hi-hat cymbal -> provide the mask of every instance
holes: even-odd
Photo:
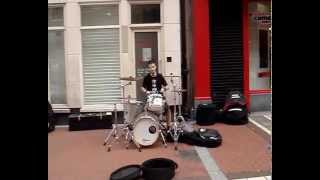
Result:
[[[129,103],[127,102],[134,103],[142,103],[144,102],[140,100],[130,99],[131,100],[126,99],[124,103]],[[123,104],[123,102],[120,102],[120,104]]]
[[[125,97],[126,98],[120,97],[117,99],[126,99],[124,100],[132,99],[133,100],[138,98],[129,97],[131,98]]]
[[[128,102],[121,102],[116,104],[133,104],[140,105],[144,103],[143,101],[132,101]]]
[[[118,104],[143,104],[144,102],[140,100],[137,100],[137,98],[126,98],[120,97],[119,99],[123,100],[126,102],[121,102]]]
[[[127,77],[120,77],[120,80],[133,81],[137,81],[143,79],[141,78],[135,78],[131,76]]]
[[[163,77],[180,77],[182,76],[174,75],[167,75],[165,76]]]
[[[187,92],[187,90],[185,89],[180,89],[178,90],[174,90],[170,92]]]

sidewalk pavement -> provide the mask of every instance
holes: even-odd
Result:
[[[151,158],[160,157],[170,158],[179,164],[174,180],[208,180],[212,179],[216,180],[233,179],[244,179],[256,177],[256,180],[270,178],[271,174],[271,162],[272,157],[271,152],[268,148],[271,142],[265,137],[252,128],[252,124],[236,126],[217,123],[210,126],[200,126],[218,130],[222,136],[223,140],[222,145],[216,148],[206,148],[187,145],[179,143],[177,152],[171,142],[165,149],[160,140],[150,147],[143,148],[142,152],[138,152],[135,146],[131,145],[128,150],[122,142],[113,144],[111,152],[107,152],[107,148],[102,145],[107,132],[111,130],[98,130],[69,132],[67,128],[58,128],[53,132],[48,135],[48,180],[103,180],[108,179],[111,173],[115,170],[123,166],[130,164],[140,164],[144,161]]]

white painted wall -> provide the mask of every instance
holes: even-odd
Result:
[[[83,108],[83,87],[81,47],[81,30],[80,32],[81,22],[80,3],[119,3],[120,43],[120,68],[121,76],[135,76],[135,71],[133,51],[133,32],[135,28],[130,28],[130,3],[134,2],[145,3],[150,1],[115,0],[48,0],[48,5],[64,3],[65,45],[66,79],[67,99],[67,104],[69,108]],[[138,29],[147,30],[155,30],[159,31],[159,49],[160,67],[162,75],[168,75],[171,73],[181,76],[181,55],[180,32],[180,7],[179,0],[160,0],[151,2],[161,2],[161,24],[154,27],[141,27]],[[173,93],[166,93],[169,104],[173,104]],[[125,94],[130,94],[134,96],[136,87],[132,86]],[[166,57],[172,57],[172,62],[166,62]],[[179,79],[178,86],[181,87],[181,83]],[[167,78],[169,85],[171,79]],[[113,106],[110,106],[110,110],[112,110]]]
[[[80,20],[79,16],[80,14],[80,7],[78,3],[74,2],[67,2],[64,7],[64,14],[65,36],[65,51],[66,73],[66,79],[67,99],[67,103],[69,107],[76,108],[80,108],[82,103],[81,94],[82,90],[81,77],[82,72],[81,59],[81,43]]]
[[[180,14],[180,5],[179,0],[163,0],[163,7],[164,14],[163,22],[164,46],[164,75],[170,75],[170,73],[181,76],[181,45]],[[170,90],[166,93],[168,105],[173,105],[174,103],[173,99],[174,93],[169,91],[173,89],[169,78],[166,79],[169,85]],[[181,82],[181,78],[173,78],[178,88],[182,87]],[[172,57],[172,62],[166,62],[166,57]],[[181,104],[181,101],[177,101],[176,104]],[[179,99],[181,100],[181,95],[180,98],[176,97]]]
[[[260,68],[259,65],[259,28],[258,28],[256,23],[254,23],[250,18],[249,23],[250,41],[249,39],[250,54],[249,58],[250,64],[250,70],[249,74],[250,90],[261,89],[269,89],[270,85],[269,77],[265,77],[261,78],[257,77],[259,72],[270,70],[267,68]],[[267,7],[263,4],[256,2],[250,2],[249,5],[249,13],[254,12],[268,12],[268,11]]]

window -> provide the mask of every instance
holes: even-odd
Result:
[[[160,4],[133,4],[131,7],[131,22],[132,24],[151,23],[160,23]]]
[[[63,7],[49,7],[48,10],[48,74],[48,78],[49,82],[48,83],[49,97],[52,104],[66,104],[66,92],[65,69],[64,46],[64,31],[63,22],[64,24],[63,17]]]
[[[114,25],[118,25],[119,23],[118,5],[102,5],[96,6],[90,5],[92,6],[82,6],[81,9],[81,22],[82,26],[95,26]]]
[[[81,8],[81,25],[82,53],[84,97],[84,105],[108,105],[120,102],[121,91],[120,87],[120,45],[119,22],[118,5],[83,5]]]
[[[52,27],[63,26],[64,23],[63,18],[63,7],[49,7],[48,10],[48,27]]]
[[[268,42],[270,38],[269,37],[269,31],[267,30],[259,30],[259,46],[260,64],[260,68],[268,68],[271,60],[270,50],[269,45],[270,47],[270,43]]]

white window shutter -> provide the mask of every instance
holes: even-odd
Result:
[[[84,105],[107,105],[117,103],[119,103],[121,94],[120,83],[119,76],[120,78],[120,57],[119,34],[119,29],[89,29],[85,30],[82,30],[82,48],[83,60],[84,94]]]

